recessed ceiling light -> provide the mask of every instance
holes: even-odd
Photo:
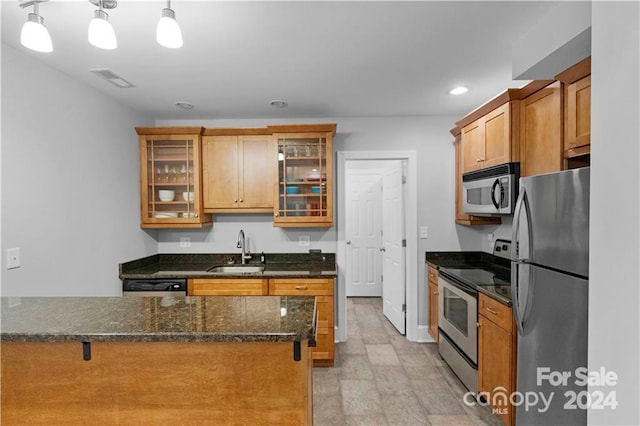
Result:
[[[459,86],[454,88],[449,91],[449,94],[454,95],[460,95],[466,93],[468,90],[468,88],[463,86]]]
[[[190,110],[194,108],[194,105],[188,102],[183,101],[179,101],[174,104],[177,108],[179,108],[185,110]]]
[[[285,101],[281,100],[271,100],[269,104],[270,106],[278,108],[286,108],[288,105],[289,104]]]

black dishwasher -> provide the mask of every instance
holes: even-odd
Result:
[[[187,278],[157,278],[155,279],[125,279],[123,282],[123,296],[186,296],[187,292]]]

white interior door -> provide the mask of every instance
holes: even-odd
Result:
[[[383,243],[381,250],[383,254],[383,281],[382,285],[383,313],[401,334],[405,334],[405,263],[404,206],[403,173],[403,165],[401,160],[396,161],[387,161],[388,165],[383,174],[383,189],[382,193],[383,203],[382,235]]]
[[[347,170],[345,187],[346,203],[346,217],[345,232],[347,253],[346,284],[346,296],[382,297],[382,287],[381,278],[382,274],[380,249],[381,245],[382,187],[382,170]]]

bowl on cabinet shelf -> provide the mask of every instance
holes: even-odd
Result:
[[[194,192],[192,191],[188,192],[183,192],[182,194],[183,200],[189,202],[193,202],[194,200]]]
[[[312,186],[311,189],[312,194],[321,194],[321,187],[319,186]]]
[[[286,194],[298,194],[299,189],[298,188],[297,186],[287,186],[286,189]]]
[[[172,190],[159,190],[158,193],[159,199],[162,201],[169,202],[174,200],[175,198],[175,192]]]

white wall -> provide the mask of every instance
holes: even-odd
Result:
[[[619,404],[615,409],[589,410],[588,423],[594,425],[640,425],[640,350],[640,285],[640,214],[639,193],[640,175],[638,166],[640,158],[640,4],[636,2],[595,2],[593,4],[592,21],[592,103],[590,241],[589,346],[588,358],[589,370],[598,371],[601,367],[617,373],[619,381],[616,387],[590,387],[590,391],[616,391]]]
[[[133,128],[137,125],[152,125],[152,121],[97,91],[79,83],[18,50],[2,43],[2,248],[1,252],[2,270],[1,292],[3,296],[96,296],[119,295],[118,263],[157,252],[157,244],[153,237],[139,228],[139,192],[137,136]],[[6,270],[6,249],[20,247],[22,266],[17,269]]]

